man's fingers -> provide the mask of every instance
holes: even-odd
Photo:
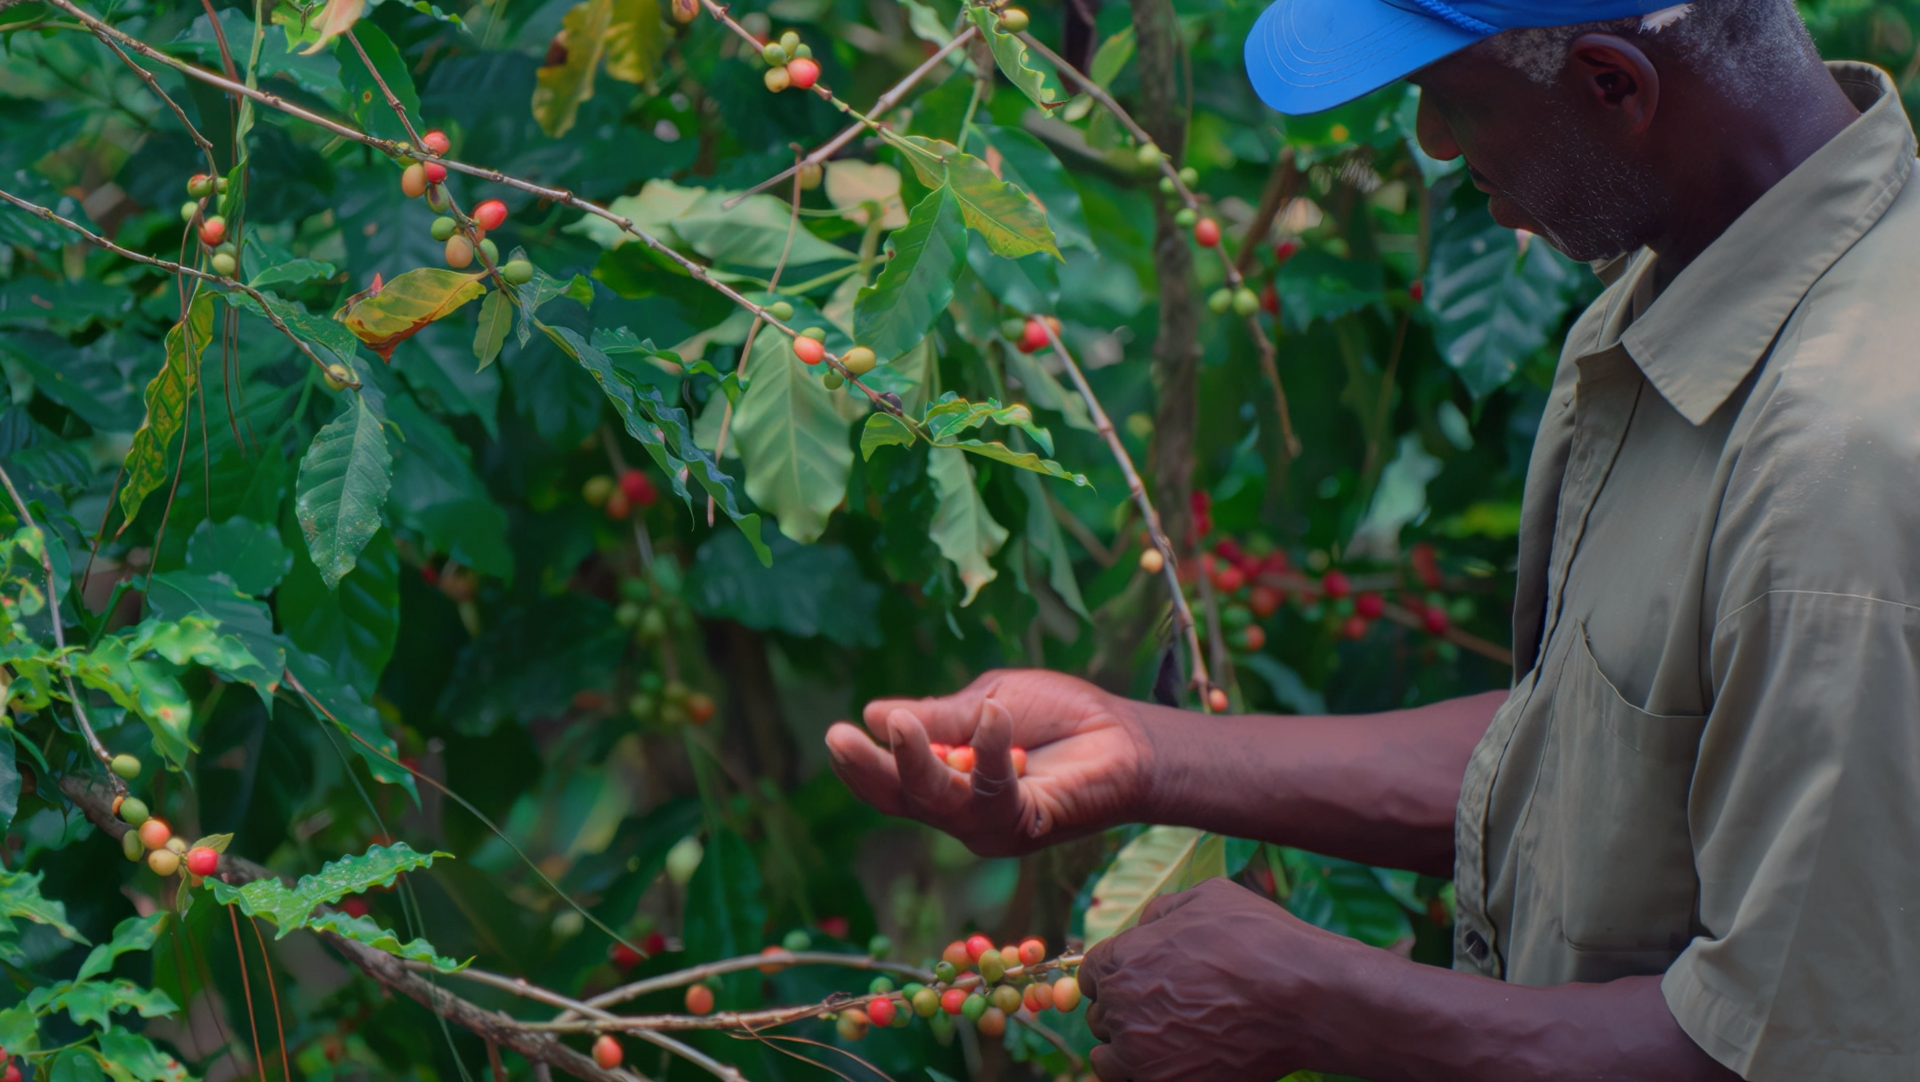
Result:
[[[1010,800],[1016,798],[1018,782],[1011,756],[1012,734],[1012,717],[1003,705],[989,698],[982,701],[972,743],[976,758],[972,774],[972,787],[976,796],[990,800]]]
[[[1131,1082],[1131,1076],[1121,1058],[1111,1044],[1102,1044],[1095,1047],[1089,1054],[1089,1062],[1098,1078],[1103,1082]]]
[[[1089,1006],[1085,1014],[1084,1022],[1090,1033],[1098,1040],[1104,1042],[1112,1039],[1108,1023],[1108,1011],[1105,1005],[1096,1003]]]
[[[1137,925],[1144,926],[1162,918],[1196,900],[1198,888],[1177,893],[1162,895],[1150,900],[1143,909]]]
[[[987,673],[960,691],[948,696],[922,699],[880,699],[868,703],[863,712],[863,719],[869,728],[884,739],[887,720],[895,711],[906,710],[916,717],[932,739],[951,744],[965,744],[971,741],[980,702],[998,682],[1000,673]]]
[[[1107,938],[1086,951],[1078,971],[1078,984],[1083,995],[1090,1003],[1098,999],[1100,981],[1113,965],[1113,938]]]
[[[939,807],[950,782],[946,768],[932,753],[928,734],[912,712],[903,709],[894,711],[885,721],[885,728],[891,735],[893,765],[896,769],[903,803],[911,807]]]
[[[895,757],[850,723],[838,722],[829,729],[826,738],[831,764],[835,772],[859,798],[886,814],[905,815],[901,794],[901,780],[897,770]]]

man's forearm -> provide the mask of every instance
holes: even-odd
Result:
[[[1148,805],[1152,821],[1194,826],[1239,837],[1256,838],[1368,863],[1452,876],[1455,810],[1467,761],[1507,693],[1492,692],[1408,710],[1369,715],[1321,717],[1254,716],[1206,718],[1146,704],[1135,704],[1151,748]]]
[[[1738,1082],[1738,1076],[1708,1056],[1679,1026],[1665,1003],[1658,976],[1630,977],[1602,984],[1573,984],[1546,988],[1521,986],[1413,963],[1385,951],[1368,951],[1368,959],[1350,968],[1340,993],[1327,997],[1325,1061],[1307,1065],[1320,1070],[1361,1076],[1380,1082],[1542,1082],[1578,1079],[1587,1082]]]

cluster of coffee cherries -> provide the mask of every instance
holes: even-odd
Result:
[[[232,278],[238,270],[238,248],[229,238],[229,228],[226,219],[218,213],[207,214],[209,200],[226,194],[229,188],[228,178],[197,173],[188,180],[187,189],[190,199],[181,206],[181,217],[195,233],[202,249],[208,254],[210,271],[223,277]]]
[[[996,946],[987,936],[977,934],[948,946],[935,967],[935,983],[908,982],[896,990],[891,977],[875,977],[869,987],[870,998],[864,1006],[838,1011],[837,1028],[841,1036],[852,1041],[864,1036],[870,1026],[903,1028],[917,1015],[939,1029],[950,1028],[957,1017],[972,1022],[981,1036],[998,1037],[1005,1033],[1009,1019],[1025,1011],[1029,1017],[1054,1009],[1071,1012],[1082,1000],[1077,980],[1062,967],[1046,967],[1047,950],[1044,941],[1030,937],[1015,945]]]
[[[803,90],[812,89],[820,76],[820,65],[812,57],[812,51],[801,39],[796,31],[788,30],[776,41],[769,41],[762,46],[761,57],[769,66],[763,78],[766,88],[772,92],[779,93],[791,87]]]
[[[509,214],[505,203],[497,199],[486,200],[475,206],[471,215],[459,216],[444,186],[448,171],[442,163],[402,158],[401,189],[408,198],[425,198],[430,209],[439,215],[430,226],[432,238],[444,244],[444,259],[451,269],[462,270],[472,265],[478,253],[485,267],[497,269],[502,280],[511,285],[524,285],[532,279],[534,270],[530,262],[520,258],[501,264],[497,246],[485,234],[504,225]],[[432,154],[445,157],[451,149],[450,138],[442,131],[435,128],[420,137],[421,145]]]
[[[597,475],[588,479],[582,486],[582,498],[591,506],[599,508],[613,521],[626,521],[636,508],[643,512],[654,505],[658,498],[658,489],[642,469],[628,468],[617,479],[608,475]]]
[[[712,696],[702,691],[691,689],[683,681],[663,679],[658,673],[646,672],[638,679],[636,691],[628,700],[629,713],[638,721],[645,723],[659,722],[670,726],[686,724],[701,726],[709,722],[717,712],[717,704]]]
[[[205,845],[191,845],[175,836],[166,821],[152,815],[147,805],[136,797],[126,796],[115,799],[114,813],[131,828],[122,837],[123,852],[129,861],[144,861],[155,874],[164,877],[175,875],[184,866],[191,877],[190,884],[217,872],[220,856],[219,849]],[[115,774],[128,781],[137,780],[143,769],[138,757],[123,753],[113,757],[109,767]]]
[[[1328,619],[1339,638],[1360,640],[1387,611],[1387,598],[1381,591],[1357,589],[1346,570],[1326,567],[1316,578],[1309,572],[1296,572],[1284,552],[1274,550],[1261,554],[1250,551],[1233,538],[1222,538],[1200,560],[1202,570],[1222,599],[1221,619],[1233,648],[1255,653],[1265,645],[1266,635],[1260,623],[1290,602],[1318,617]],[[1415,577],[1427,592],[1401,591],[1395,600],[1419,617],[1421,628],[1429,634],[1443,637],[1454,623],[1445,599],[1437,592],[1443,583],[1436,552],[1431,544],[1421,543],[1412,547],[1408,559]]]
[[[794,338],[792,348],[796,357],[809,366],[820,365],[826,358],[825,329],[817,327],[808,327]],[[840,357],[840,364],[850,376],[861,377],[872,371],[877,366],[877,355],[870,347],[856,345],[846,350]],[[837,371],[830,370],[822,380],[830,391],[845,386],[846,379]],[[783,320],[791,317],[792,308],[783,301],[768,306],[768,312]],[[787,316],[779,316],[780,309],[785,309]]]

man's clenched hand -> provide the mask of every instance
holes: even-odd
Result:
[[[987,674],[952,696],[920,700],[877,700],[866,707],[863,719],[873,738],[847,722],[835,724],[826,736],[834,770],[858,796],[886,813],[919,819],[955,836],[980,855],[1003,856],[1028,852],[1067,837],[1137,818],[1147,787],[1151,749],[1128,704],[1079,679],[1044,671],[1005,671]],[[929,751],[933,742],[974,747],[977,761],[971,776],[950,769]],[[1027,774],[1017,779],[1010,754],[1015,746],[1027,749]]]

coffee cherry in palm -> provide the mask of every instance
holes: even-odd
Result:
[[[1009,750],[1016,777],[1023,777],[1027,771],[1027,750],[1019,747],[1014,747]]]
[[[425,164],[416,162],[403,170],[401,181],[403,193],[410,198],[417,198],[425,194],[428,186],[427,168]]]
[[[444,256],[448,266],[456,270],[463,269],[472,263],[475,255],[474,246],[465,236],[455,235],[446,242]]]
[[[1009,7],[1002,12],[1000,16],[1001,29],[1009,33],[1020,33],[1028,28],[1031,19],[1025,10],[1015,7]]]
[[[610,1035],[603,1034],[596,1039],[592,1047],[592,1057],[597,1065],[604,1070],[612,1070],[618,1067],[623,1059],[623,1049],[617,1040]]]
[[[508,283],[512,285],[523,285],[529,282],[533,276],[534,268],[527,260],[513,260],[501,266],[500,271],[501,277]]]
[[[508,216],[508,210],[503,201],[495,199],[482,202],[474,208],[471,215],[474,221],[481,229],[491,231],[500,228]]]
[[[806,56],[799,56],[788,63],[786,70],[793,86],[803,90],[813,88],[821,71],[817,62]]]

